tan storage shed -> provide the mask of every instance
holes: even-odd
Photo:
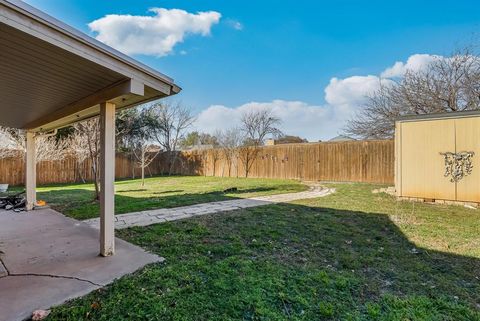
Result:
[[[476,111],[408,116],[401,118],[396,122],[395,141],[395,184],[397,196],[405,198],[417,198],[427,200],[440,200],[466,202],[480,202],[480,112]]]

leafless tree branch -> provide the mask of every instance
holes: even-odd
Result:
[[[360,113],[350,120],[345,130],[349,134],[366,139],[380,139],[393,137],[395,120],[400,116],[408,114],[422,114],[451,112],[469,110],[476,110],[480,108],[480,57],[473,54],[470,49],[463,49],[446,58],[440,56],[423,69],[419,71],[407,71],[403,78],[393,83],[384,84],[376,92],[369,96],[367,102]]]

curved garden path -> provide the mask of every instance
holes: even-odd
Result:
[[[173,208],[166,208],[150,210],[117,215],[115,217],[115,228],[120,229],[138,226],[145,226],[197,216],[231,211],[246,208],[261,206],[270,204],[283,203],[304,199],[308,199],[322,197],[329,195],[336,190],[327,188],[318,184],[308,182],[304,183],[310,186],[309,190],[301,192],[256,197],[241,199],[235,199],[224,201],[212,202]],[[97,229],[99,226],[99,218],[82,221]]]

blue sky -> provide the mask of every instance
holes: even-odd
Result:
[[[212,16],[209,24],[200,31],[186,24],[195,22],[185,18],[185,24],[165,31],[165,37],[176,28],[183,28],[182,41],[175,42],[170,51],[152,54],[132,53],[133,57],[174,78],[184,90],[177,98],[194,109],[199,115],[198,128],[207,131],[235,125],[242,110],[250,108],[271,108],[283,119],[285,132],[314,140],[330,138],[341,132],[345,122],[360,108],[366,93],[375,89],[374,81],[388,68],[399,62],[403,62],[403,68],[409,66],[408,58],[414,55],[410,65],[415,66],[418,61],[428,61],[427,56],[414,56],[419,54],[448,55],[455,49],[476,40],[480,25],[480,1],[327,1],[255,1],[171,0],[155,1],[146,0],[126,1],[102,0],[28,0],[27,2],[63,21],[93,36],[98,36],[105,26],[105,33],[119,32],[119,38],[128,34],[128,26],[122,29],[121,21],[112,25],[103,24],[94,31],[87,25],[110,14],[154,17],[157,13],[149,12],[149,8],[181,9],[194,15],[198,12],[214,12],[222,16],[217,19]],[[146,43],[138,43],[139,51],[149,46],[148,37],[153,37],[151,32],[145,36]]]

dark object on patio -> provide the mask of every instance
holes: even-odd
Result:
[[[228,188],[223,191],[223,193],[237,192],[238,190],[238,188],[236,187],[231,187],[233,188]]]
[[[0,209],[12,210],[12,209],[16,212],[24,211],[25,209],[26,204],[25,191],[12,195],[0,197]]]

